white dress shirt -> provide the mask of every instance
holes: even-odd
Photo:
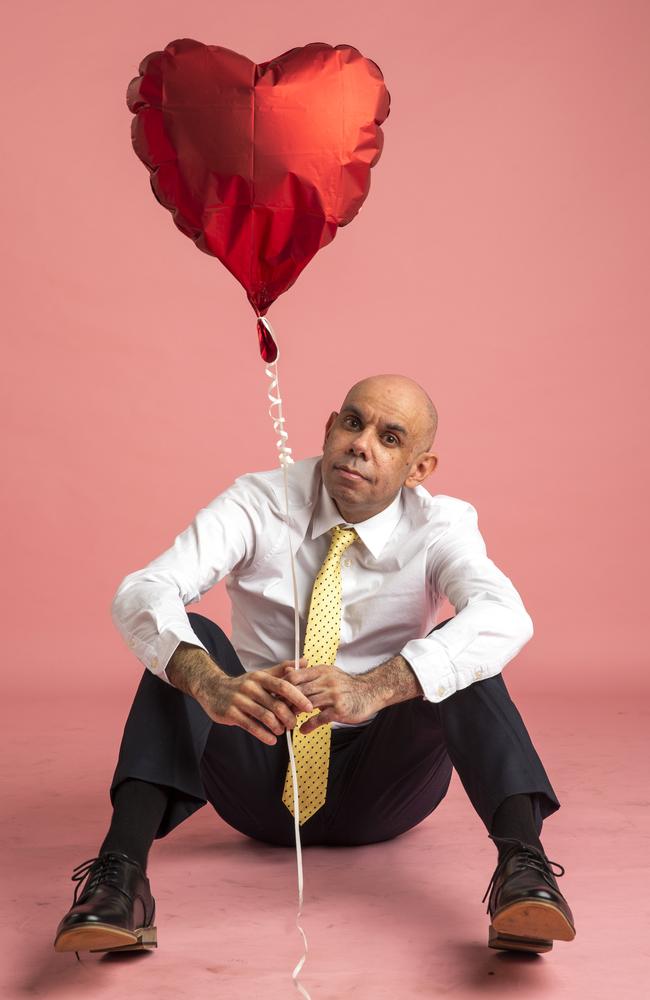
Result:
[[[439,702],[474,682],[498,674],[533,635],[533,623],[513,583],[487,555],[475,508],[465,500],[442,494],[431,495],[422,485],[403,489],[385,510],[353,526],[360,538],[346,551],[342,560],[341,631],[336,666],[351,674],[363,673],[399,653],[407,660],[421,684],[424,700]],[[144,567],[124,577],[110,606],[114,623],[141,663],[169,684],[165,667],[181,640],[205,648],[192,629],[185,609],[225,576],[232,607],[232,642],[246,671],[258,670],[294,658],[294,611],[288,533],[292,539],[299,599],[300,647],[302,651],[312,586],[329,548],[331,528],[338,523],[347,526],[321,480],[321,455],[288,465],[290,517],[287,521],[283,469],[245,474],[198,511],[192,523],[176,537],[172,546]],[[452,620],[429,636],[444,594],[457,611]]]

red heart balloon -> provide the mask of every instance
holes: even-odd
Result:
[[[389,114],[390,98],[379,67],[351,46],[314,43],[292,49],[260,65],[228,49],[180,38],[144,58],[127,91],[127,105],[134,114],[132,136],[134,150],[150,171],[150,183],[157,201],[172,212],[175,225],[203,251],[217,257],[242,284],[257,315],[263,316],[275,299],[292,285],[316,252],[334,238],[337,228],[352,221],[366,198],[370,183],[370,169],[377,161],[384,145],[381,124]],[[274,352],[261,342],[262,355]]]

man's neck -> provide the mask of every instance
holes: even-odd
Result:
[[[333,503],[341,516],[344,522],[350,524],[357,524],[370,519],[389,507],[396,497],[392,497],[384,506],[378,509],[367,511],[351,510],[347,512],[342,510],[336,499],[332,498]]]

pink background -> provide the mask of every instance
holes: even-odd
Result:
[[[518,587],[535,625],[535,636],[505,669],[505,677],[562,805],[541,833],[548,857],[567,868],[560,884],[576,918],[577,938],[535,958],[488,950],[484,894],[497,856],[455,773],[441,809],[396,841],[347,849],[306,850],[304,925],[310,952],[300,978],[315,1000],[425,997],[637,1000],[648,991],[647,894],[638,893],[648,873],[647,763],[648,363],[650,220],[650,5],[644,0],[434,2],[239,0],[232,5],[184,0],[12,4],[3,17],[3,267],[3,537],[2,806],[2,996],[123,1000],[125,995],[286,999],[304,946],[296,926],[296,854],[246,839],[206,807],[153,848],[148,869],[158,904],[159,950],[152,956],[59,955],[52,948],[56,925],[72,903],[72,867],[95,855],[110,822],[109,786],[126,715],[143,668],[113,627],[109,608],[119,581],[168,547],[197,511],[244,471],[275,467],[276,453],[252,311],[234,277],[184,238],[150,192],[147,171],[132,151],[125,91],[143,56],[183,36],[230,47],[260,62],[307,41],[354,44],[381,66],[393,98],[384,147],[363,209],[269,312],[282,349],[281,380],[294,456],[319,454],[324,423],[351,383],[371,372],[400,371],[420,379],[439,407],[438,468],[426,486],[474,502],[490,555]],[[195,608],[222,623],[229,622],[224,590],[216,587]]]
[[[320,453],[324,422],[355,379],[394,370],[419,378],[439,407],[438,468],[426,488],[472,501],[491,555],[518,588],[536,626],[535,636],[506,671],[513,691],[628,693],[647,685],[647,334],[649,318],[650,8],[645,2],[363,2],[218,4],[150,1],[99,5],[77,2],[17,5],[5,16],[3,200],[5,333],[1,400],[4,456],[3,701],[20,694],[129,692],[143,668],[111,625],[109,606],[120,579],[167,548],[200,508],[244,471],[274,467],[276,454],[252,310],[235,278],[180,233],[150,192],[147,172],[132,150],[125,90],[143,55],[183,36],[224,45],[261,62],[308,40],[354,44],[381,66],[393,99],[383,149],[363,211],[315,259],[269,313],[281,346],[281,382],[294,457]],[[199,611],[228,624],[226,595],[221,586],[202,598]]]

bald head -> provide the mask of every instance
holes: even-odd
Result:
[[[380,374],[365,378],[354,384],[348,392],[342,405],[343,410],[346,405],[354,404],[356,398],[368,394],[381,394],[384,399],[398,409],[410,423],[417,451],[430,451],[437,431],[438,417],[437,411],[427,392],[414,380],[406,376],[397,374]]]
[[[356,523],[368,519],[383,510],[392,502],[403,487],[416,488],[433,472],[437,464],[437,457],[431,450],[437,427],[437,410],[425,390],[411,378],[394,374],[383,374],[364,378],[350,388],[338,412],[332,411],[326,425],[321,470],[324,485],[345,521]]]

